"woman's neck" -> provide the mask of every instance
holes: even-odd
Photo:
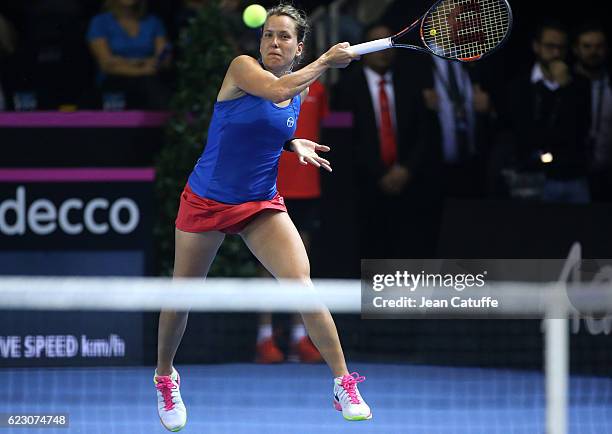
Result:
[[[291,72],[291,70],[290,68],[284,69],[281,71],[276,71],[268,68],[264,66],[264,69],[276,76],[278,78],[280,78],[287,74]]]

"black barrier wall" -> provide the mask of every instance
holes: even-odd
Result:
[[[153,169],[27,169],[10,171],[0,169],[0,257],[0,275],[80,276],[142,276],[149,273],[151,259],[152,203]],[[67,366],[132,365],[142,363],[142,313],[55,312],[11,311],[0,314],[0,366]]]

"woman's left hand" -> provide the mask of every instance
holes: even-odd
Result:
[[[316,167],[323,167],[326,171],[332,172],[331,166],[329,161],[317,155],[317,152],[329,152],[330,148],[327,146],[318,144],[312,141],[305,139],[293,139],[291,142],[291,148],[298,157],[300,163],[304,165],[310,164]]]

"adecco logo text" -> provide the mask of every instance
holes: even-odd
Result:
[[[23,185],[16,188],[16,198],[0,201],[0,233],[4,235],[24,235],[28,229],[36,235],[50,235],[58,229],[69,235],[79,235],[85,231],[97,235],[103,235],[112,230],[120,234],[128,234],[136,229],[140,221],[140,211],[137,205],[131,198],[120,198],[111,203],[105,198],[94,198],[85,203],[82,199],[72,198],[66,200],[57,206],[48,199],[37,199],[26,209],[26,190]],[[121,212],[123,219],[119,219]]]

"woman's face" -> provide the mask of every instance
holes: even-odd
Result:
[[[286,72],[292,64],[296,56],[301,55],[303,48],[303,43],[298,41],[295,21],[287,16],[282,15],[269,17],[264,26],[263,32],[260,44],[260,52],[265,68],[278,75]]]

